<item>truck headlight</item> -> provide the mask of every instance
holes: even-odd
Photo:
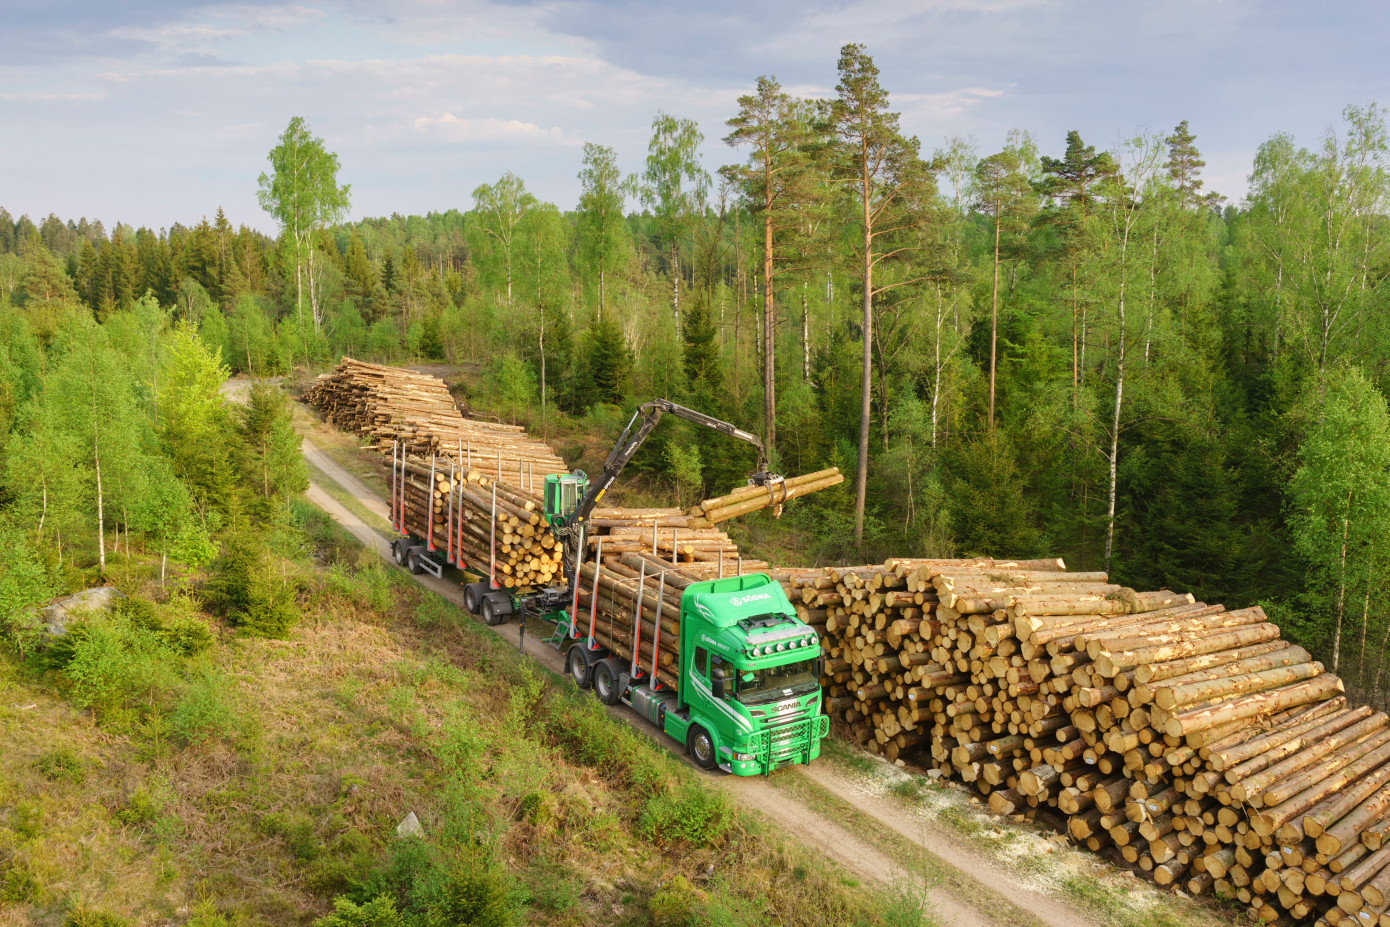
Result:
[[[755,760],[756,759],[754,755],[745,753],[736,753],[733,754],[735,761],[742,761],[746,762]]]

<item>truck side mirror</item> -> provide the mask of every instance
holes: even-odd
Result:
[[[723,699],[727,697],[727,687],[726,680],[722,677],[716,677],[712,679],[712,694],[717,699]]]

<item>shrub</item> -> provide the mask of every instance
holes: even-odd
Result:
[[[696,927],[702,920],[699,915],[704,906],[702,893],[691,885],[682,875],[676,875],[664,884],[650,900],[649,906],[653,927]]]
[[[314,921],[314,927],[404,927],[406,921],[396,909],[394,901],[391,896],[383,894],[362,905],[357,904],[345,897],[337,897],[334,902],[334,913]]]
[[[118,616],[91,618],[83,624],[81,634],[75,637],[63,673],[71,684],[72,697],[79,706],[92,708],[99,720],[125,720],[142,708],[154,707],[172,688],[175,681],[173,662],[175,654],[156,633]]]
[[[223,554],[217,561],[206,591],[209,603],[232,623],[252,633],[266,637],[283,638],[299,619],[296,585],[280,577],[270,575],[259,539],[247,528],[232,533]]]
[[[431,906],[431,919],[437,927],[508,927],[513,923],[517,910],[509,879],[504,869],[482,855],[466,858],[455,866],[443,888],[440,900]]]
[[[170,715],[169,724],[172,731],[187,744],[197,743],[210,738],[228,737],[233,733],[235,726],[235,713],[224,694],[228,687],[226,680],[212,671],[204,670],[193,679]]]
[[[68,747],[61,747],[40,756],[34,766],[42,775],[51,780],[62,780],[79,783],[85,780],[86,773],[85,763]]]
[[[40,883],[29,867],[19,860],[0,854],[0,903],[20,904],[34,901],[38,898],[40,891]]]
[[[412,838],[396,841],[391,845],[384,862],[371,877],[363,881],[350,896],[361,904],[385,894],[395,899],[400,909],[417,912],[425,910],[430,902],[439,895],[445,880],[446,873],[437,848],[424,839]]]
[[[641,835],[660,843],[670,843],[678,840],[697,846],[714,846],[724,841],[733,822],[733,812],[724,794],[688,782],[675,793],[657,795],[648,802],[638,823],[638,830]]]

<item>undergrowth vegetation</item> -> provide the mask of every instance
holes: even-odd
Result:
[[[891,925],[921,923],[921,906],[875,896],[760,827],[713,785],[447,603],[385,565],[306,503],[293,502],[275,531],[294,543],[255,546],[248,556],[228,542],[208,581],[161,589],[157,560],[136,558],[120,586],[127,596],[108,613],[79,616],[59,641],[25,657],[10,649],[0,663],[0,922],[66,925],[190,925],[315,924],[319,927],[428,927],[596,923],[677,927],[711,924]],[[281,610],[294,618],[277,629],[257,624],[255,596]],[[413,811],[419,832],[402,836],[397,827]]]

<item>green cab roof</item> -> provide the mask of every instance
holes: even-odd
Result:
[[[745,619],[770,613],[786,615],[795,621],[795,611],[786,596],[782,586],[762,572],[697,583],[686,588],[683,597],[683,608],[694,609],[715,627],[728,628]]]

